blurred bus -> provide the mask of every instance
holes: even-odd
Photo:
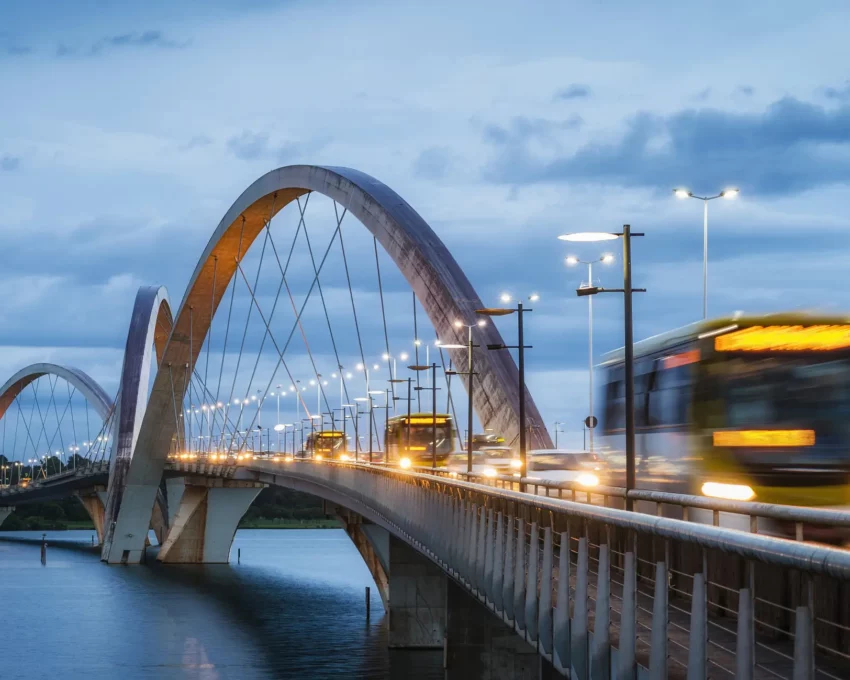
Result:
[[[503,445],[505,441],[503,436],[491,433],[478,433],[472,435],[472,450],[477,451],[484,447],[499,447]]]
[[[348,458],[345,436],[342,432],[331,430],[311,432],[307,437],[305,443],[305,453],[306,457],[315,457],[320,456],[326,459],[334,459],[347,460]]]
[[[386,450],[387,456],[386,462],[404,467],[417,466],[430,466],[432,462],[432,447],[434,427],[436,421],[436,461],[438,466],[445,466],[454,446],[455,430],[452,415],[438,413],[435,419],[432,413],[412,413],[409,418],[409,429],[407,415],[394,416],[388,420],[385,433]]]
[[[700,322],[635,343],[635,406],[637,487],[732,499],[809,506],[843,506],[848,503],[850,474],[850,319],[789,313],[765,316],[741,316]],[[605,456],[623,484],[625,478],[624,355],[620,349],[601,364],[603,403],[598,452]]]

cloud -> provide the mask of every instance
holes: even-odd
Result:
[[[589,97],[591,93],[591,90],[589,86],[584,84],[572,84],[557,91],[554,96],[554,100],[567,100],[585,98]]]
[[[583,119],[575,114],[563,120],[551,120],[540,118],[530,118],[522,116],[514,117],[507,127],[492,125],[487,126],[484,131],[485,140],[496,145],[513,145],[520,144],[533,140],[548,140],[561,131],[575,129],[583,125]]]
[[[414,162],[413,167],[414,175],[419,178],[433,180],[439,179],[445,176],[450,162],[450,150],[446,147],[438,147],[436,146],[427,148],[420,153]]]
[[[844,101],[850,100],[850,80],[848,80],[843,87],[836,88],[832,87],[826,87],[823,91],[825,96],[829,99]]]
[[[0,171],[14,171],[18,169],[20,165],[20,157],[5,154],[0,157]]]
[[[695,94],[692,98],[696,101],[700,101],[701,102],[705,101],[710,97],[712,90],[711,88],[704,88],[704,89]]]
[[[227,150],[241,160],[271,159],[282,164],[287,164],[317,152],[326,145],[327,139],[316,139],[303,143],[290,141],[272,144],[269,132],[256,132],[246,129],[239,134],[229,138],[226,143]]]
[[[734,94],[748,97],[753,95],[755,92],[755,87],[748,85],[740,85],[735,89]]]
[[[67,57],[80,55],[87,56],[95,56],[110,51],[131,48],[172,49],[182,49],[189,46],[190,41],[177,41],[167,37],[160,30],[147,30],[142,32],[132,32],[107,36],[99,39],[84,49],[80,49],[63,44],[58,45],[55,53],[57,57]]]
[[[205,135],[196,135],[191,137],[187,143],[179,148],[185,151],[191,150],[197,148],[202,148],[211,145],[213,142],[212,138]]]
[[[20,56],[29,54],[32,52],[32,48],[28,46],[22,45],[13,45],[0,49],[0,53],[10,56]]]
[[[709,108],[684,110],[667,117],[643,112],[629,119],[625,134],[615,142],[590,142],[571,154],[544,160],[533,154],[528,143],[534,130],[547,128],[546,121],[538,121],[530,131],[507,138],[485,129],[484,138],[497,146],[497,156],[485,169],[485,176],[493,181],[515,185],[572,180],[664,189],[677,185],[722,186],[732,182],[753,193],[776,195],[799,193],[819,186],[850,181],[850,105],[831,110],[787,96],[773,103],[763,113],[732,113]],[[510,145],[504,149],[506,138]]]

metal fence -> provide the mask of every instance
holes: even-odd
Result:
[[[274,473],[299,478],[342,500],[352,510],[382,524],[426,554],[539,651],[560,673],[582,679],[639,678],[785,678],[793,680],[850,678],[850,552],[672,519],[527,494],[452,478],[401,471],[385,467],[300,461],[279,465],[264,463],[252,465],[272,472],[262,480],[274,483]]]

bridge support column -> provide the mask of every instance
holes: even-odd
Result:
[[[450,580],[447,588],[446,607],[447,613],[446,636],[446,680],[470,680],[479,678],[489,680],[533,680],[556,677],[551,665],[541,657],[533,646],[528,643],[500,618],[493,614],[479,601]]]
[[[157,557],[161,562],[186,564],[197,563],[228,563],[233,539],[239,522],[264,485],[256,482],[207,478],[188,478],[166,538]]]
[[[388,531],[377,525],[368,522],[359,515],[341,507],[335,507],[335,513],[343,523],[346,532],[365,562],[375,582],[385,610],[389,610],[389,546],[390,536]]]
[[[389,648],[441,649],[444,645],[445,637],[446,577],[442,570],[407,544],[391,536],[389,542]]]
[[[2,525],[5,520],[14,510],[14,506],[4,506],[0,508],[0,528],[2,528]]]
[[[105,487],[97,487],[93,490],[81,491],[75,494],[87,512],[94,525],[97,535],[98,545],[102,545],[104,538],[106,491]]]

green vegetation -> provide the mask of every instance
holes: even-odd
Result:
[[[277,487],[270,487],[262,490],[239,524],[240,528],[336,528],[340,526],[338,520],[325,517],[321,500],[306,494]],[[20,505],[11,513],[0,527],[0,531],[86,529],[93,529],[93,525],[81,503],[73,496],[55,501]]]

